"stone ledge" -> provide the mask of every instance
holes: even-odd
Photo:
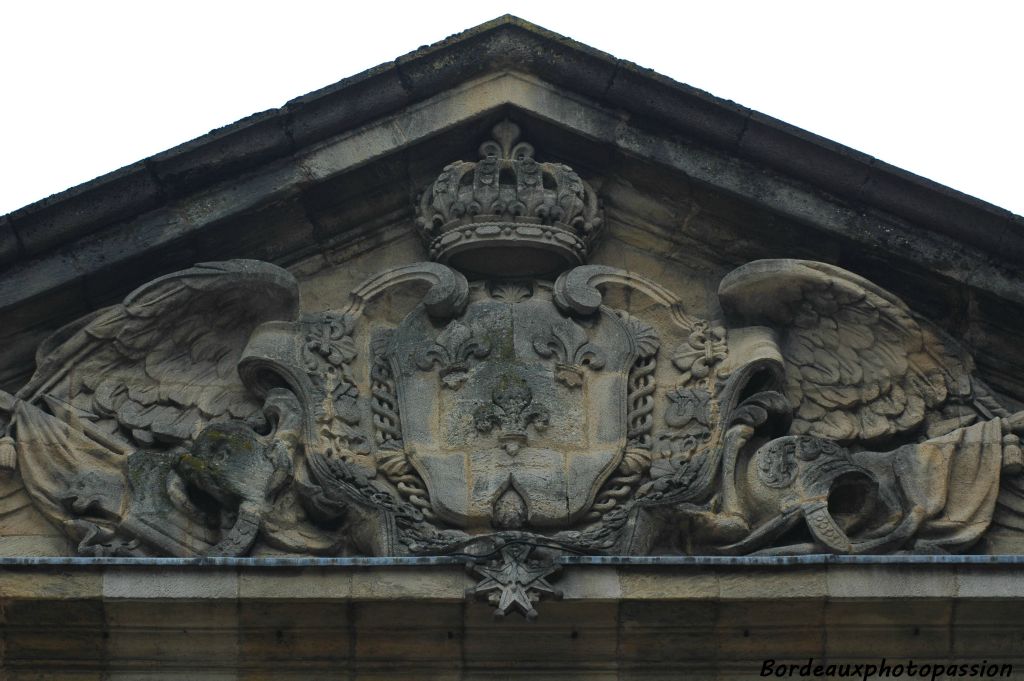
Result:
[[[443,559],[424,564],[376,558],[376,564],[333,563],[303,564],[301,560],[262,562],[253,558],[249,564],[160,564],[158,558],[141,565],[88,563],[82,559],[45,564],[0,560],[0,599],[77,600],[81,599],[177,601],[192,600],[295,600],[463,602],[465,589],[474,583],[457,560]],[[774,602],[890,600],[897,603],[918,600],[979,601],[1024,599],[1024,563],[951,563],[893,562],[889,563],[743,564],[738,560],[732,564],[568,564],[557,584],[567,601],[770,601]]]
[[[180,678],[207,679],[413,678],[734,679],[756,678],[765,659],[803,664],[808,661],[949,663],[996,662],[1024,669],[1021,566],[933,565],[905,564],[734,566],[572,565],[561,579],[565,600],[541,602],[535,624],[514,615],[495,621],[487,604],[466,600],[461,591],[470,581],[457,564],[307,567],[238,566],[6,565],[0,575],[0,668],[4,679],[102,678],[107,679]]]

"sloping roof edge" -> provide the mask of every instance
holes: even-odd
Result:
[[[189,194],[201,187],[281,157],[487,73],[505,70],[526,72],[612,108],[628,112],[632,123],[645,123],[759,163],[849,201],[877,208],[977,247],[1001,260],[1024,257],[1024,217],[895,167],[844,146],[589,47],[512,16],[506,15],[286,103],[283,107],[256,114],[191,141],[0,217],[0,266],[49,251],[111,223],[125,220]]]

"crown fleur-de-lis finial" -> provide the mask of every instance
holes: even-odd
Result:
[[[492,128],[492,139],[482,143],[479,150],[481,158],[493,157],[497,159],[521,161],[527,158],[533,158],[534,150],[532,145],[526,142],[518,142],[521,132],[520,127],[506,118]]]
[[[417,210],[417,227],[427,246],[432,259],[475,274],[513,277],[555,275],[568,268],[583,264],[601,234],[602,217],[595,191],[565,164],[535,161],[533,145],[520,140],[521,131],[518,125],[507,119],[493,126],[491,138],[479,146],[480,161],[458,161],[448,164],[420,200]]]

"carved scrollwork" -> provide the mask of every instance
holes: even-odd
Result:
[[[993,522],[1000,533],[1024,533],[1024,413],[1012,414],[974,374],[968,351],[878,286],[833,265],[793,260],[752,261],[725,276],[713,301],[700,273],[673,272],[697,288],[683,297],[704,303],[709,320],[685,310],[680,296],[642,274],[585,262],[604,228],[597,192],[567,165],[540,160],[508,120],[481,146],[479,161],[449,163],[418,200],[416,227],[433,262],[392,266],[356,287],[341,310],[303,309],[294,277],[281,267],[253,261],[207,263],[153,280],[114,305],[73,321],[39,346],[36,373],[15,396],[0,391],[0,465],[5,491],[25,481],[23,497],[89,555],[241,555],[257,549],[296,553],[396,555],[467,553],[488,580],[475,591],[494,594],[500,610],[529,612],[549,565],[532,565],[528,549],[615,554],[881,553],[979,551]]]
[[[814,461],[821,456],[834,457],[840,454],[843,449],[832,441],[816,438],[802,436],[800,437],[780,438],[759,449],[755,455],[754,459],[760,481],[768,487],[779,489],[790,486],[796,478],[798,471],[798,461]]]
[[[795,454],[796,445],[792,442],[776,441],[769,447],[759,450],[755,459],[758,475],[761,482],[770,488],[784,488],[790,486],[796,478],[797,472],[797,466]]]
[[[513,538],[562,550],[615,553],[682,552],[686,553],[956,551],[973,547],[995,517],[1004,531],[1023,524],[1023,415],[1009,413],[972,373],[968,355],[890,294],[840,269],[816,263],[773,261],[748,265],[727,276],[719,290],[725,321],[711,322],[684,315],[679,299],[645,278],[609,267],[576,267],[554,283],[509,280],[474,283],[447,267],[429,263],[391,269],[358,288],[347,310],[299,314],[295,281],[276,267],[251,263],[211,264],[159,279],[115,306],[73,324],[45,347],[37,374],[16,397],[0,392],[0,467],[19,470],[34,504],[89,555],[243,555],[259,545],[292,552],[396,554],[443,553]],[[430,283],[423,305],[412,302],[400,322],[364,306],[392,285]],[[603,290],[622,286],[643,295],[622,297],[629,312],[603,305]]]
[[[691,331],[700,320],[686,314],[681,300],[674,294],[660,285],[634,273],[608,266],[594,265],[584,265],[572,269],[559,276],[554,285],[554,301],[559,307],[567,312],[582,316],[588,316],[596,312],[603,302],[603,295],[599,287],[614,285],[637,291],[656,303],[668,309],[675,326]]]
[[[664,419],[669,429],[660,434],[660,444],[670,456],[686,457],[691,454],[711,436],[713,397],[705,388],[694,388],[678,387],[665,394],[668,401],[665,411]]]
[[[227,517],[234,516],[234,521],[215,546],[208,550],[209,555],[237,556],[245,554],[254,543],[263,518],[273,500],[290,481],[294,471],[292,459],[296,438],[299,405],[292,394],[282,390],[269,395],[267,408],[275,410],[277,417],[287,419],[279,428],[279,434],[268,442],[244,424],[231,422],[208,426],[197,438],[191,450],[180,457],[176,469],[185,481],[216,500]]]
[[[347,365],[357,356],[355,345],[351,337],[353,319],[348,315],[333,315],[329,313],[324,313],[317,318],[309,322],[306,329],[305,343],[302,348],[304,364],[309,372],[319,371],[323,363],[342,370],[347,381],[353,380]]]
[[[361,315],[368,302],[386,290],[409,283],[427,283],[431,285],[422,302],[430,316],[439,319],[450,319],[463,311],[468,301],[469,293],[468,283],[464,275],[440,263],[428,262],[421,262],[389,269],[371,278],[350,293],[350,303],[343,312],[354,317]]]

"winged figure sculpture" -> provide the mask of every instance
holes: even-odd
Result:
[[[576,553],[726,553],[957,551],[973,548],[994,524],[1014,531],[1022,528],[1020,432],[1024,416],[1010,413],[972,372],[971,359],[962,348],[890,294],[853,274],[823,263],[776,260],[752,262],[729,273],[718,288],[722,319],[713,322],[689,316],[673,293],[635,274],[604,266],[579,265],[552,282],[473,281],[437,262],[403,266],[373,277],[339,311],[302,313],[295,279],[275,265],[251,261],[211,263],[157,279],[116,305],[67,326],[40,347],[37,374],[14,396],[4,396],[8,444],[16,448],[19,473],[35,506],[91,554],[241,555],[251,551],[400,554],[461,551],[482,539],[526,537]],[[430,290],[393,328],[367,323],[364,312],[386,289],[423,285]],[[629,311],[606,303],[630,298]]]
[[[36,374],[14,395],[0,393],[0,466],[19,477],[32,504],[89,555],[349,555],[488,554],[517,543],[576,553],[635,555],[669,553],[706,555],[987,551],[987,536],[1024,531],[1024,468],[1019,439],[1024,420],[978,378],[966,349],[879,286],[834,265],[796,260],[760,260],[727,272],[701,317],[685,309],[677,293],[635,272],[586,262],[603,228],[595,192],[566,165],[536,162],[507,123],[481,149],[481,161],[449,165],[420,201],[418,227],[431,261],[395,266],[371,277],[326,311],[305,308],[294,276],[276,265],[254,261],[207,263],[153,280],[116,305],[69,324],[38,347]]]

